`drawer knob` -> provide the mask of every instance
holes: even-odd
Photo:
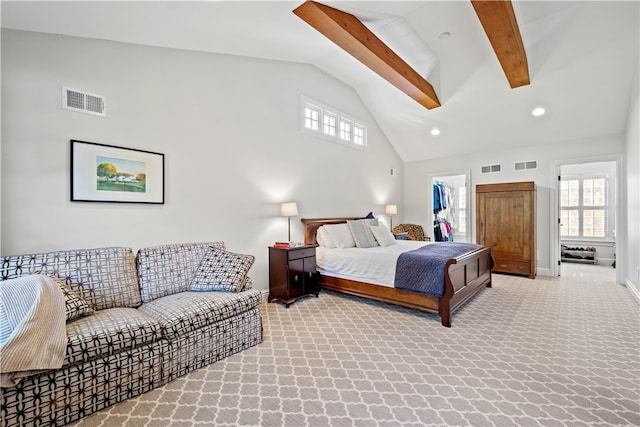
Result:
[[[508,266],[505,264],[500,264],[500,267],[506,268]]]
[[[524,270],[524,267],[522,266],[517,267],[521,270]]]

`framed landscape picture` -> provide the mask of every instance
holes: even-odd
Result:
[[[75,140],[71,140],[71,201],[164,204],[164,154],[109,145]]]

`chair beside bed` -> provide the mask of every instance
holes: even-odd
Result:
[[[484,247],[479,249],[448,260],[445,267],[443,296],[439,297],[363,282],[333,277],[320,274],[320,283],[323,288],[362,297],[436,314],[440,315],[442,326],[451,327],[451,321],[452,313],[484,287],[491,287],[491,270],[494,264],[490,248]],[[316,235],[318,229],[324,225],[345,223],[349,220],[354,220],[360,218],[319,218],[313,219],[303,218],[305,243],[309,245],[317,244]]]

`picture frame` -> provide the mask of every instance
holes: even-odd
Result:
[[[155,152],[71,139],[71,201],[90,202],[137,203],[156,204],[164,204],[164,154]]]

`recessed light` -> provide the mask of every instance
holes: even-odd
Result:
[[[545,109],[541,107],[537,107],[532,110],[532,115],[537,117],[541,116],[545,114]]]
[[[440,134],[440,130],[436,128],[435,128],[433,129],[432,129],[430,133],[432,134],[430,135],[436,136]]]
[[[439,34],[439,38],[445,40],[443,39],[448,39],[451,35],[451,33],[449,32],[441,32],[443,33]]]

